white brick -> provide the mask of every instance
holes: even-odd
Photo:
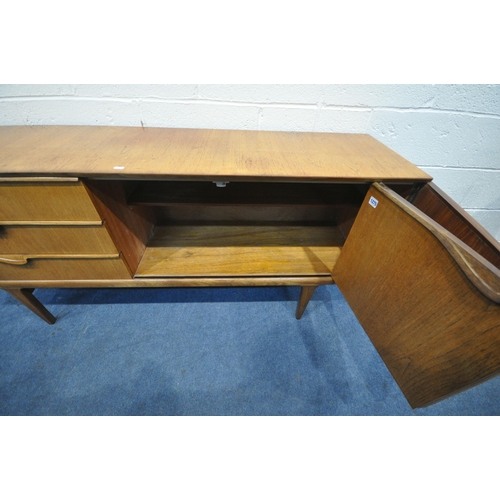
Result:
[[[218,85],[199,85],[199,95],[201,99],[210,99],[222,101],[233,101],[238,102],[261,103],[317,104],[320,100],[322,91],[321,85],[299,84],[287,85],[289,84],[256,84],[224,85],[216,84]]]
[[[466,209],[474,209],[487,207],[500,210],[500,170],[496,171],[488,171],[473,169],[439,168],[426,168],[422,168],[434,178],[434,182],[462,207]]]
[[[383,85],[325,85],[323,90],[324,94],[323,102],[328,105],[370,107],[413,108],[424,108],[494,114],[500,115],[500,85],[411,85],[385,84]]]
[[[133,100],[84,99],[80,100],[56,99],[46,99],[42,100],[34,99],[8,103],[4,102],[10,110],[5,112],[6,116],[16,116],[8,124],[19,124],[48,125],[52,124],[71,125],[96,125],[141,126],[141,120],[144,126],[155,127],[217,128],[258,129],[258,108],[253,106],[246,106],[196,103],[190,104]]]
[[[230,85],[76,85],[70,84],[24,85],[0,85],[0,125],[49,124],[114,125],[143,126],[258,129],[277,130],[369,133],[434,176],[437,184],[487,226],[498,237],[499,233],[500,151],[500,95],[500,85]]]
[[[113,84],[84,84],[80,85],[75,85],[75,93],[77,96],[90,97],[97,97],[136,98],[182,99],[187,99],[196,98],[196,93],[197,85],[193,84],[189,85],[177,84]]]
[[[321,108],[319,112],[315,130],[319,132],[344,133],[366,133],[371,114],[371,110],[348,110],[325,108]]]
[[[50,96],[73,95],[74,91],[73,85],[67,84],[2,84],[0,87],[0,97],[11,97]]]
[[[55,99],[45,99],[23,100],[15,103],[17,111],[16,124],[43,125],[107,125],[140,126],[140,117],[136,101],[131,101],[81,100]]]
[[[328,105],[371,107],[399,107],[403,108],[416,107],[427,107],[435,95],[436,90],[434,85],[363,85],[357,84],[347,85],[323,85],[323,102]]]
[[[438,85],[438,91],[432,107],[438,109],[444,109],[500,115],[500,85]]]
[[[467,212],[483,226],[496,240],[500,242],[500,211],[492,210],[467,210]]]
[[[480,116],[469,116],[443,112],[421,111],[396,111],[374,110],[370,122],[368,132],[376,138],[409,160],[419,165],[491,168],[500,168],[500,119]]]
[[[17,101],[11,100],[0,100],[0,125],[6,126],[21,125],[27,124],[23,122],[17,106]]]
[[[262,130],[289,131],[309,131],[314,130],[314,126],[317,114],[317,109],[301,108],[271,107],[262,107],[260,114],[261,115],[259,128]]]
[[[185,103],[152,102],[142,101],[139,106],[144,126],[157,127],[201,128],[258,130],[258,106],[243,106],[227,104]]]

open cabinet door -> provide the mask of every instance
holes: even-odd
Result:
[[[332,276],[410,404],[414,408],[426,405],[487,378],[500,371],[500,273],[495,260],[500,257],[493,243],[487,250],[493,256],[488,260],[420,210],[383,185],[376,183],[369,190],[333,271]],[[446,215],[461,218],[459,213],[444,202],[438,211],[446,220]],[[477,236],[478,246],[484,247],[477,226],[470,230],[470,221],[464,216],[461,224]],[[429,185],[424,188],[435,199]]]

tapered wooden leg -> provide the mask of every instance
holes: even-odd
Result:
[[[306,308],[314,292],[317,287],[315,286],[301,286],[301,291],[296,311],[296,319],[300,319]]]
[[[6,291],[28,308],[37,315],[45,321],[50,324],[55,324],[56,319],[41,303],[38,299],[33,296],[34,289],[23,288],[21,289],[6,289]]]

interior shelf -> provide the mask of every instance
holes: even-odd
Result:
[[[317,184],[234,182],[229,182],[223,187],[217,187],[214,182],[178,181],[163,182],[155,181],[139,183],[128,198],[128,204],[135,205],[166,206],[185,205],[221,205],[225,206],[238,205],[253,205],[276,206],[291,205],[314,206],[330,206],[338,204],[352,203],[355,198],[360,202],[365,194],[359,192],[352,186],[333,184]]]
[[[306,226],[302,225],[187,225],[175,224],[167,226],[158,226],[145,251],[135,275],[138,278],[175,277],[246,277],[269,276],[329,276],[338,258],[344,239],[337,225]]]
[[[299,224],[315,226],[322,223],[339,224],[346,235],[367,190],[367,185],[350,185],[307,183],[303,184],[291,183],[228,182],[225,187],[218,187],[211,181],[142,181],[127,185],[127,204],[139,206],[154,212],[156,225],[161,226],[182,222],[186,225],[203,222],[213,224],[228,222],[247,224],[267,224],[272,223],[288,225]]]

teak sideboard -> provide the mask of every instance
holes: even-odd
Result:
[[[296,314],[299,319],[317,286],[336,283],[412,407],[424,406],[492,376],[500,370],[500,244],[431,182],[431,177],[369,135],[220,130],[63,126],[0,126],[0,286],[49,323],[56,320],[32,294],[39,287],[125,287],[260,286],[295,285],[302,287]]]

